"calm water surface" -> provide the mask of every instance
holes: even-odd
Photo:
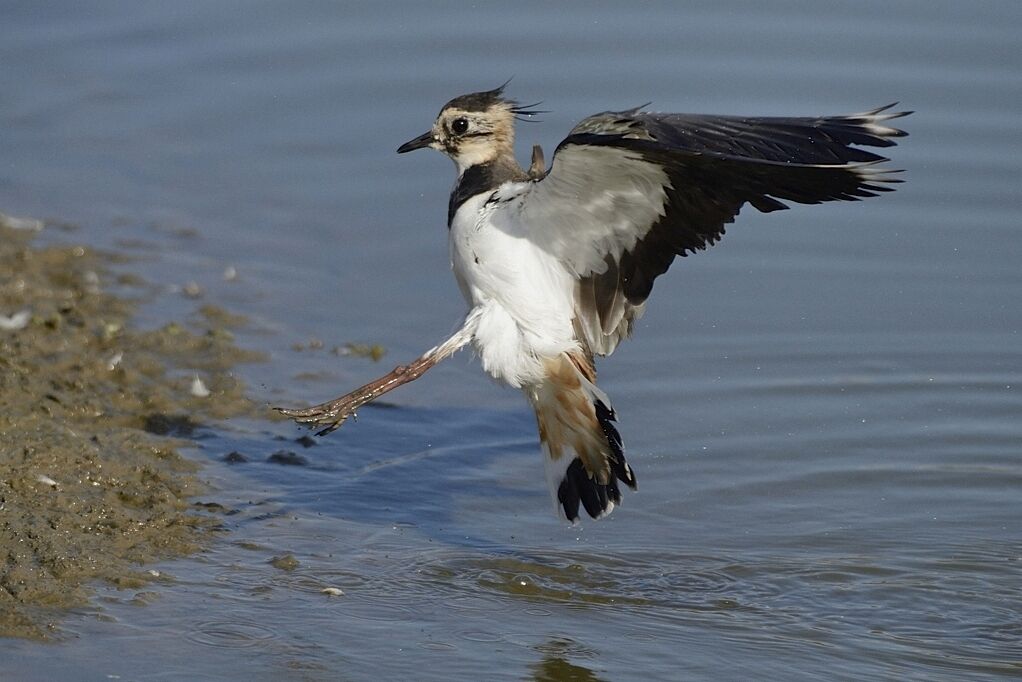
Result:
[[[203,555],[158,567],[168,579],[141,593],[108,589],[66,621],[60,643],[4,642],[0,654],[4,680],[526,679],[549,680],[891,679],[956,680],[1022,677],[1022,225],[1022,49],[1022,5],[1015,3],[724,3],[569,6],[527,2],[495,4],[187,2],[8,2],[0,11],[0,211],[77,222],[74,238],[139,255],[146,275],[167,285],[197,280],[211,300],[252,318],[243,342],[271,353],[272,362],[244,369],[256,395],[273,404],[330,398],[442,340],[464,311],[447,263],[444,217],[453,168],[438,154],[395,155],[395,146],[423,131],[447,98],[514,78],[510,94],[553,111],[519,130],[521,156],[536,141],[550,151],[576,120],[592,112],[647,102],[662,110],[760,114],[841,113],[902,100],[911,136],[892,152],[908,183],[882,200],[742,216],[716,248],[678,263],[658,284],[636,337],[600,366],[602,385],[614,399],[641,489],[606,521],[567,528],[550,513],[532,416],[518,393],[493,386],[466,353],[312,448],[302,449],[289,423],[250,421],[209,427],[195,452],[215,490],[203,500],[227,506],[226,533]],[[383,364],[290,348],[315,336],[329,347],[349,341],[385,344]],[[153,322],[196,305],[169,294],[144,313]],[[300,451],[308,466],[282,466],[265,460],[280,448]],[[299,563],[289,572],[267,562],[289,552]],[[251,462],[228,468],[219,459],[233,449]]]

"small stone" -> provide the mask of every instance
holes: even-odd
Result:
[[[147,415],[143,418],[143,430],[156,435],[188,438],[192,436],[199,424],[186,415],[172,415],[156,413]]]
[[[199,398],[207,398],[211,393],[199,376],[195,375],[191,384],[190,389],[191,396],[192,395]]]
[[[45,485],[48,485],[55,488],[58,484],[55,480],[45,475],[41,474],[36,476],[36,481]]]
[[[39,231],[43,229],[44,225],[43,221],[36,219],[16,217],[0,213],[0,227],[4,227],[16,230]]]
[[[305,466],[309,463],[305,457],[292,451],[284,450],[280,450],[270,455],[267,460],[268,462],[282,465],[297,466]]]
[[[99,275],[94,271],[91,270],[84,273],[83,278],[86,292],[94,294],[101,292]]]
[[[237,451],[233,451],[223,456],[222,461],[223,461],[229,464],[245,463],[249,461],[247,457],[243,454]]]
[[[292,571],[299,567],[300,563],[294,556],[293,554],[283,554],[285,555],[276,556],[270,559],[268,563],[281,570]]]
[[[0,330],[6,330],[11,331],[23,329],[27,326],[31,316],[30,311],[26,309],[15,313],[10,316],[0,315]]]
[[[341,346],[335,346],[330,351],[335,355],[368,358],[377,363],[386,353],[386,349],[382,346],[377,344],[364,344],[348,343]]]

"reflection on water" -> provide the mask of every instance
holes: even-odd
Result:
[[[733,0],[707,7],[522,4],[494,6],[314,3],[201,3],[181,4],[26,3],[6,9],[0,27],[0,120],[4,130],[0,211],[80,221],[79,237],[135,256],[148,278],[173,286],[195,280],[206,297],[252,319],[238,339],[273,356],[245,377],[267,404],[331,396],[381,372],[378,363],[328,352],[347,343],[387,346],[386,364],[413,357],[444,336],[464,311],[448,269],[444,216],[452,169],[442,158],[396,156],[394,147],[420,131],[450,97],[516,77],[510,87],[523,100],[543,99],[552,113],[520,130],[520,148],[539,142],[549,151],[583,115],[655,99],[657,109],[756,114],[839,113],[901,99],[911,135],[891,152],[907,181],[893,194],[870,202],[740,216],[718,247],[679,262],[660,280],[635,337],[600,366],[601,384],[613,398],[641,489],[607,520],[566,528],[550,512],[532,418],[517,392],[494,389],[467,354],[394,394],[390,409],[364,409],[358,422],[305,448],[290,424],[245,421],[196,429],[213,490],[202,500],[228,531],[199,556],[159,568],[166,579],[142,592],[112,589],[65,624],[61,644],[4,643],[3,670],[18,680],[139,679],[488,679],[498,672],[515,679],[958,679],[1019,676],[1022,447],[1022,287],[1017,122],[1022,114],[1022,4],[860,3],[806,9]],[[170,294],[143,311],[153,322],[195,303]]]
[[[570,639],[553,639],[535,648],[543,656],[542,660],[530,667],[534,682],[601,682],[602,678],[589,669],[569,662],[564,657],[568,655],[584,655],[585,650]]]

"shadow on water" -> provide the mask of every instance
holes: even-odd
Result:
[[[360,410],[360,420],[324,438],[307,439],[307,434],[286,425],[269,430],[254,424],[255,430],[230,434],[208,431],[199,438],[204,450],[216,458],[240,455],[244,461],[230,468],[256,483],[272,485],[279,491],[273,499],[288,508],[334,514],[360,524],[393,524],[409,526],[442,542],[478,547],[491,545],[482,527],[479,536],[466,534],[457,503],[462,497],[482,497],[490,508],[510,510],[521,504],[548,506],[533,418],[528,412],[473,409],[380,408],[370,405]],[[520,461],[522,473],[517,482],[495,477],[490,470],[495,462]],[[526,482],[532,494],[524,503],[520,483]]]

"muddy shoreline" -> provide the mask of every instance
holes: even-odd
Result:
[[[0,219],[0,636],[47,637],[56,631],[63,612],[88,600],[90,581],[101,580],[122,587],[139,587],[162,577],[146,568],[147,563],[197,551],[218,522],[193,501],[203,489],[194,464],[178,454],[193,430],[206,421],[264,412],[247,398],[232,370],[238,363],[259,361],[260,355],[237,348],[230,329],[242,321],[212,306],[199,307],[190,318],[145,331],[132,326],[132,315],[148,286],[114,257],[77,244],[36,246],[35,231]]]

